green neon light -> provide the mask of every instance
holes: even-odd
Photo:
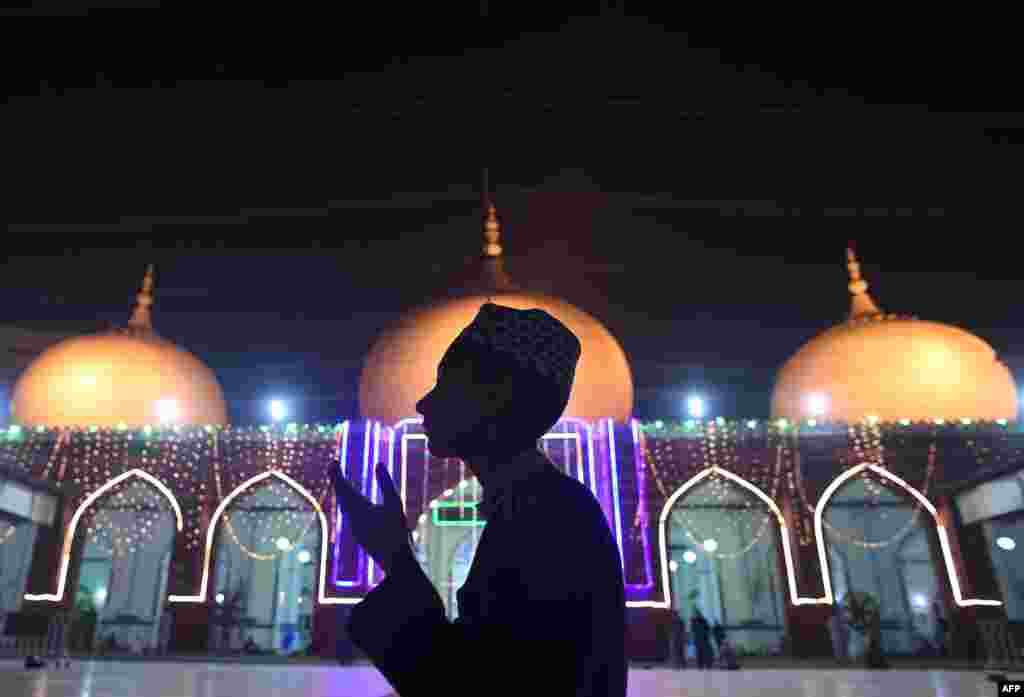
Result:
[[[450,521],[441,521],[438,512],[440,508],[473,508],[475,513],[480,502],[467,502],[463,504],[456,502],[448,502],[434,501],[432,507],[432,517],[434,525],[441,527],[482,527],[486,524],[486,520]]]

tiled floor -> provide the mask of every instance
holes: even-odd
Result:
[[[0,665],[0,695],[7,697],[281,697],[384,697],[392,692],[383,677],[372,667],[283,666],[186,663],[103,662],[74,664],[70,670],[25,671],[19,662],[1,660]],[[817,670],[757,670],[730,672],[667,671],[638,669],[630,672],[629,697],[665,697],[669,696],[706,697],[890,697],[996,697],[996,686],[981,672]]]

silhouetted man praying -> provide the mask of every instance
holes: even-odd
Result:
[[[584,485],[559,471],[538,448],[538,440],[555,425],[567,405],[581,349],[578,337],[542,309],[520,310],[487,303],[447,350],[439,365],[437,384],[417,405],[433,456],[461,458],[480,481],[485,495],[479,510],[487,520],[467,580],[457,595],[459,618],[449,623],[440,597],[414,557],[404,508],[384,465],[376,466],[383,505],[370,505],[333,466],[331,472],[340,505],[357,540],[387,575],[353,610],[347,627],[352,641],[365,652],[402,697],[434,696],[449,689],[483,695],[625,697],[627,681],[624,586],[620,556],[599,503]]]

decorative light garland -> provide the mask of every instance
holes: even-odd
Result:
[[[272,463],[270,468],[279,470],[299,480],[295,471],[296,447],[300,432],[296,424],[289,424],[283,434],[283,444],[268,427],[260,428],[261,452],[265,462]],[[255,560],[269,561],[291,552],[295,546],[267,554],[252,550],[241,541],[231,521],[231,514],[226,510],[222,516],[230,537],[243,553]],[[214,437],[213,475],[217,494],[219,501],[225,498],[218,447],[219,440]],[[297,536],[281,534],[279,531],[263,538],[265,542],[275,543],[278,537],[284,537],[295,542],[305,539],[313,525],[317,522],[315,512],[311,511],[311,516],[303,529]],[[331,492],[330,484],[325,466],[323,476],[324,492],[317,498],[322,510],[327,510],[324,505]],[[266,486],[275,489],[280,488],[282,499],[294,494],[289,487],[276,481],[269,482]],[[324,451],[324,462],[330,462],[330,446],[334,444],[328,437],[320,439],[319,445]],[[241,435],[241,441],[251,441],[252,431]],[[312,433],[307,425],[301,430],[304,435]],[[286,517],[291,518],[298,517],[293,511],[289,511]],[[317,429],[317,433],[324,433],[323,429]]]

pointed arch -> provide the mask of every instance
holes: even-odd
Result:
[[[956,604],[961,607],[974,606],[1002,606],[1002,601],[971,598],[967,599],[963,598],[958,575],[954,564],[947,533],[935,507],[920,491],[881,465],[866,463],[862,463],[837,476],[823,492],[814,510],[814,527],[823,586],[828,604],[834,602],[823,529],[823,512],[831,497],[849,479],[867,470],[895,483],[914,498],[932,517],[939,540],[948,578],[951,586]]]
[[[82,516],[94,502],[115,486],[131,478],[136,477],[154,486],[170,503],[176,517],[176,529],[179,534],[183,529],[183,514],[181,508],[172,491],[156,477],[140,469],[136,468],[123,473],[111,479],[83,500],[74,513],[66,530],[64,536],[57,590],[56,594],[25,594],[24,599],[32,601],[58,602],[63,600],[77,527]]]
[[[278,478],[308,501],[314,509],[320,524],[320,558],[318,580],[318,603],[323,604],[355,604],[359,599],[339,598],[330,598],[326,596],[326,564],[327,548],[329,537],[326,517],[318,501],[297,481],[279,470],[268,470],[249,479],[238,486],[223,499],[212,515],[207,531],[202,561],[203,569],[199,593],[195,595],[169,595],[167,601],[175,603],[205,603],[207,598],[212,548],[217,524],[229,504],[240,495],[257,484],[272,477]]]
[[[714,473],[739,485],[767,505],[775,517],[779,528],[785,561],[790,602],[794,605],[825,604],[831,602],[824,598],[811,598],[798,596],[793,556],[788,531],[783,514],[773,500],[761,489],[742,477],[727,470],[712,466],[699,472],[676,490],[665,502],[659,520],[659,545],[662,579],[663,600],[644,603],[646,607],[671,608],[671,591],[669,579],[669,571],[667,533],[667,521],[675,502],[696,485]]]

